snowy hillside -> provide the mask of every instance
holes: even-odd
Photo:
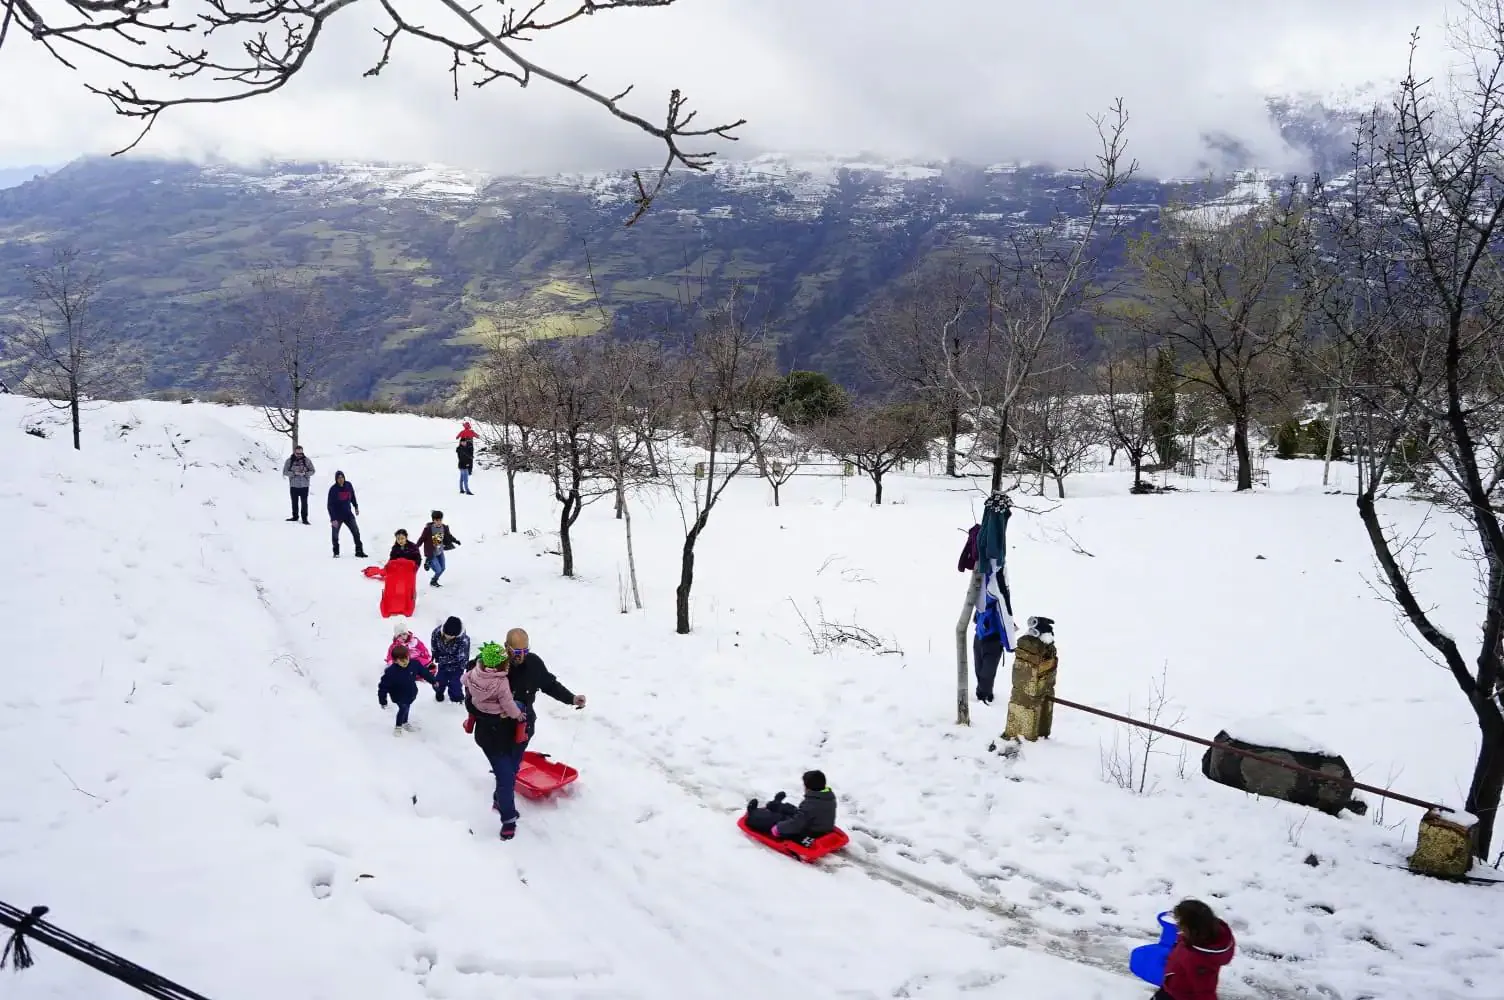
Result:
[[[313,527],[287,523],[281,445],[250,411],[203,405],[129,403],[87,412],[84,450],[76,455],[37,403],[0,395],[1,513],[16,557],[0,588],[11,643],[0,716],[0,900],[52,906],[50,920],[216,1000],[265,997],[468,1000],[507,998],[911,997],[1142,1000],[1150,991],[1126,974],[1127,950],[1155,938],[1155,914],[1188,894],[1210,901],[1240,937],[1223,997],[1497,999],[1504,888],[1455,886],[1396,871],[1412,845],[1418,811],[1372,800],[1369,818],[1337,818],[1210,784],[1175,745],[1159,745],[1143,796],[1104,780],[1102,758],[1123,735],[1109,722],[1059,709],[1054,736],[1008,759],[986,752],[1004,708],[976,706],[973,730],[954,727],[953,627],[964,584],[954,560],[982,497],[941,479],[897,477],[874,508],[863,480],[796,478],[776,509],[759,481],[734,483],[699,547],[692,637],[671,631],[681,521],[670,497],[641,497],[634,525],[645,612],[618,613],[621,531],[607,504],[588,507],[576,533],[580,580],[558,577],[556,508],[538,480],[520,479],[521,534],[507,534],[501,473],[481,470],[464,498],[453,483],[452,423],[415,417],[314,413],[304,433],[315,476]],[[1131,498],[1116,472],[1077,477],[1059,509],[1013,521],[1010,569],[1019,612],[1057,618],[1061,696],[1138,715],[1161,672],[1182,727],[1207,736],[1252,715],[1340,750],[1362,779],[1422,797],[1461,799],[1476,733],[1450,678],[1415,649],[1367,584],[1369,561],[1350,497],[1324,495],[1309,463],[1272,463],[1273,490],[1237,496],[1200,482],[1198,492]],[[368,550],[383,556],[396,527],[415,531],[438,505],[460,539],[442,590],[422,589],[414,625],[423,636],[454,613],[478,643],[521,625],[562,681],[590,699],[583,712],[541,698],[537,748],[579,767],[582,780],[557,802],[525,803],[517,840],[498,842],[485,760],[460,727],[462,708],[419,698],[416,735],[396,740],[375,691],[391,629],[357,560],[330,558],[321,494],[338,468],[357,486]],[[794,787],[808,766],[826,769],[853,845],[820,867],[803,867],[745,840],[732,824],[748,798]],[[62,956],[38,948],[37,966],[6,984],[18,1000],[132,995]],[[1467,635],[1474,577],[1444,529],[1435,532],[1427,595]],[[799,615],[869,628],[889,649],[812,652]],[[1421,513],[1398,504],[1389,513],[1413,529]]]

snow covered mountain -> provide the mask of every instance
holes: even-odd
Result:
[[[1072,205],[1070,174],[1039,164],[889,163],[863,158],[767,156],[676,176],[651,213],[630,230],[622,228],[635,191],[629,171],[542,177],[499,177],[438,166],[274,163],[256,167],[115,159],[81,161],[0,193],[0,310],[17,308],[25,291],[23,267],[49,245],[79,245],[102,263],[108,280],[104,319],[149,358],[150,388],[212,388],[236,346],[223,318],[226,297],[245,286],[247,272],[268,260],[320,273],[348,325],[369,331],[371,348],[338,373],[334,390],[342,399],[384,392],[419,399],[445,392],[468,364],[497,310],[522,317],[538,337],[596,332],[606,319],[615,329],[656,329],[689,282],[715,296],[736,284],[751,285],[783,339],[784,361],[843,374],[851,369],[851,336],[864,314],[925,256],[961,248],[985,254],[1019,228],[1044,224]],[[1123,188],[1116,210],[1132,229],[1149,223],[1167,200],[1201,200],[1223,215],[1253,203],[1276,178],[1251,163],[1211,184],[1138,178]],[[1318,165],[1336,159],[1349,113],[1289,101],[1273,110],[1284,133]]]

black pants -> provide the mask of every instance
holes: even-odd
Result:
[[[290,493],[292,509],[291,513],[294,519],[300,518],[306,523],[308,519],[308,509],[309,487],[290,487]]]
[[[769,802],[766,806],[747,810],[746,818],[748,827],[756,832],[766,835],[771,835],[772,827],[781,821],[797,813],[797,806],[785,801],[780,802]]]
[[[331,528],[331,535],[333,554],[338,555],[340,551],[340,531],[342,526],[348,528],[354,541],[356,556],[363,556],[364,552],[360,534],[354,515],[333,521]]]
[[[987,704],[992,704],[995,696],[994,688],[997,672],[1004,653],[1001,636],[990,636],[986,638],[975,638],[973,644],[974,666],[977,684],[976,692],[979,700]]]
[[[1167,992],[1161,988],[1149,999],[1151,1000],[1173,1000]]]

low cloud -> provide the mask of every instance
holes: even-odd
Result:
[[[1231,134],[1273,168],[1294,165],[1265,113],[1265,95],[1297,91],[1334,92],[1365,84],[1388,85],[1403,74],[1409,33],[1420,26],[1435,55],[1447,6],[1439,0],[1143,0],[1130,4],[1100,0],[924,0],[683,0],[671,7],[591,16],[526,46],[528,57],[609,91],[636,84],[626,106],[647,118],[661,118],[670,88],[682,87],[706,124],[745,117],[741,143],[705,143],[733,157],[767,151],[865,153],[900,158],[1081,163],[1095,151],[1091,118],[1122,96],[1132,116],[1131,149],[1147,170],[1162,175],[1197,173],[1206,161],[1206,134]],[[402,39],[390,66],[376,79],[361,76],[380,54],[379,5],[363,0],[334,20],[304,74],[281,92],[240,104],[178,109],[165,114],[139,154],[186,157],[364,159],[447,163],[487,171],[547,172],[640,166],[659,158],[655,144],[598,108],[541,80],[524,90],[503,80],[453,99],[445,54],[414,39]],[[120,148],[135,138],[135,123],[120,118],[35,45],[13,34],[0,57],[0,165],[50,163]],[[402,7],[418,24],[435,15],[436,5],[410,0]],[[86,66],[92,82],[113,82],[111,73]]]

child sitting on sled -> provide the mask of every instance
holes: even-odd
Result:
[[[783,840],[800,841],[811,840],[832,832],[836,826],[837,801],[822,771],[810,770],[803,774],[804,798],[797,807],[785,800],[785,793],[780,791],[763,807],[756,798],[749,801],[746,816],[747,826],[756,832]]]

